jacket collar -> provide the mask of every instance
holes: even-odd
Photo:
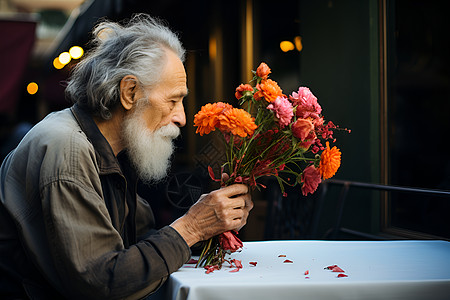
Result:
[[[72,113],[94,148],[98,165],[99,167],[100,174],[104,174],[117,172],[122,173],[119,163],[110,145],[106,139],[100,131],[98,127],[89,113],[77,104],[74,104],[71,108]]]

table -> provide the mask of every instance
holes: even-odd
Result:
[[[225,263],[222,269],[206,274],[204,268],[193,268],[193,265],[185,265],[170,276],[166,285],[166,299],[180,300],[225,299],[256,299],[260,300],[269,299],[380,299],[450,299],[450,243],[445,241],[266,241],[264,242],[245,242],[243,251],[232,254],[230,258],[241,260],[243,268],[236,272]],[[323,268],[332,265],[338,265],[348,277],[337,277],[338,273]],[[249,262],[257,262],[256,266],[252,266]]]

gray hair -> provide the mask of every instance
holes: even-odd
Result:
[[[142,87],[151,88],[157,84],[167,59],[165,54],[166,49],[172,50],[184,62],[185,51],[177,35],[160,21],[145,14],[138,14],[133,17],[124,25],[107,21],[98,24],[93,31],[92,49],[74,69],[69,80],[65,92],[67,98],[87,109],[94,115],[107,119],[111,118],[111,110],[119,103],[120,95],[120,82],[126,75],[135,75]]]

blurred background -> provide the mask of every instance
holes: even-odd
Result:
[[[336,133],[337,145],[342,150],[342,165],[334,178],[343,181],[449,191],[450,187],[450,164],[447,135],[450,130],[450,87],[448,2],[435,0],[324,0],[306,1],[231,0],[225,1],[203,0],[182,1],[178,0],[150,1],[128,0],[0,0],[0,131],[1,161],[13,149],[28,130],[48,113],[72,106],[64,97],[64,83],[73,68],[89,48],[87,44],[92,27],[101,19],[121,20],[135,13],[144,12],[164,19],[174,31],[178,32],[187,51],[186,68],[190,93],[186,100],[187,126],[182,129],[183,138],[177,141],[177,154],[168,180],[156,186],[140,186],[140,194],[150,202],[161,226],[181,215],[201,194],[214,187],[206,173],[206,166],[220,164],[221,150],[212,136],[200,137],[195,134],[192,117],[206,102],[225,101],[237,106],[234,96],[235,87],[252,79],[252,72],[263,60],[272,68],[271,78],[279,83],[286,95],[303,86],[309,87],[319,100],[326,119],[353,131]],[[255,206],[247,225],[241,233],[242,240],[285,239],[450,239],[450,198],[434,194],[385,192],[367,188],[360,188],[337,183],[327,185],[312,196],[302,197],[299,189],[290,191],[285,198],[271,179],[266,180],[267,189],[253,192]]]

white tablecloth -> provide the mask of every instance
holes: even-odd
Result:
[[[334,299],[450,299],[450,243],[443,241],[377,241],[371,242],[335,241],[269,241],[265,242],[245,242],[243,252],[231,254],[231,259],[241,260],[243,267],[239,272],[230,272],[227,262],[222,269],[209,274],[202,268],[193,268],[193,265],[186,265],[170,276],[166,285],[167,299],[209,300],[214,299],[255,299],[259,300],[270,299]],[[337,277],[337,273],[324,269],[330,265],[337,265],[344,270],[347,277]],[[257,262],[256,266],[252,266],[249,262]],[[284,263],[286,259],[293,263]],[[305,275],[306,270],[309,274]]]

